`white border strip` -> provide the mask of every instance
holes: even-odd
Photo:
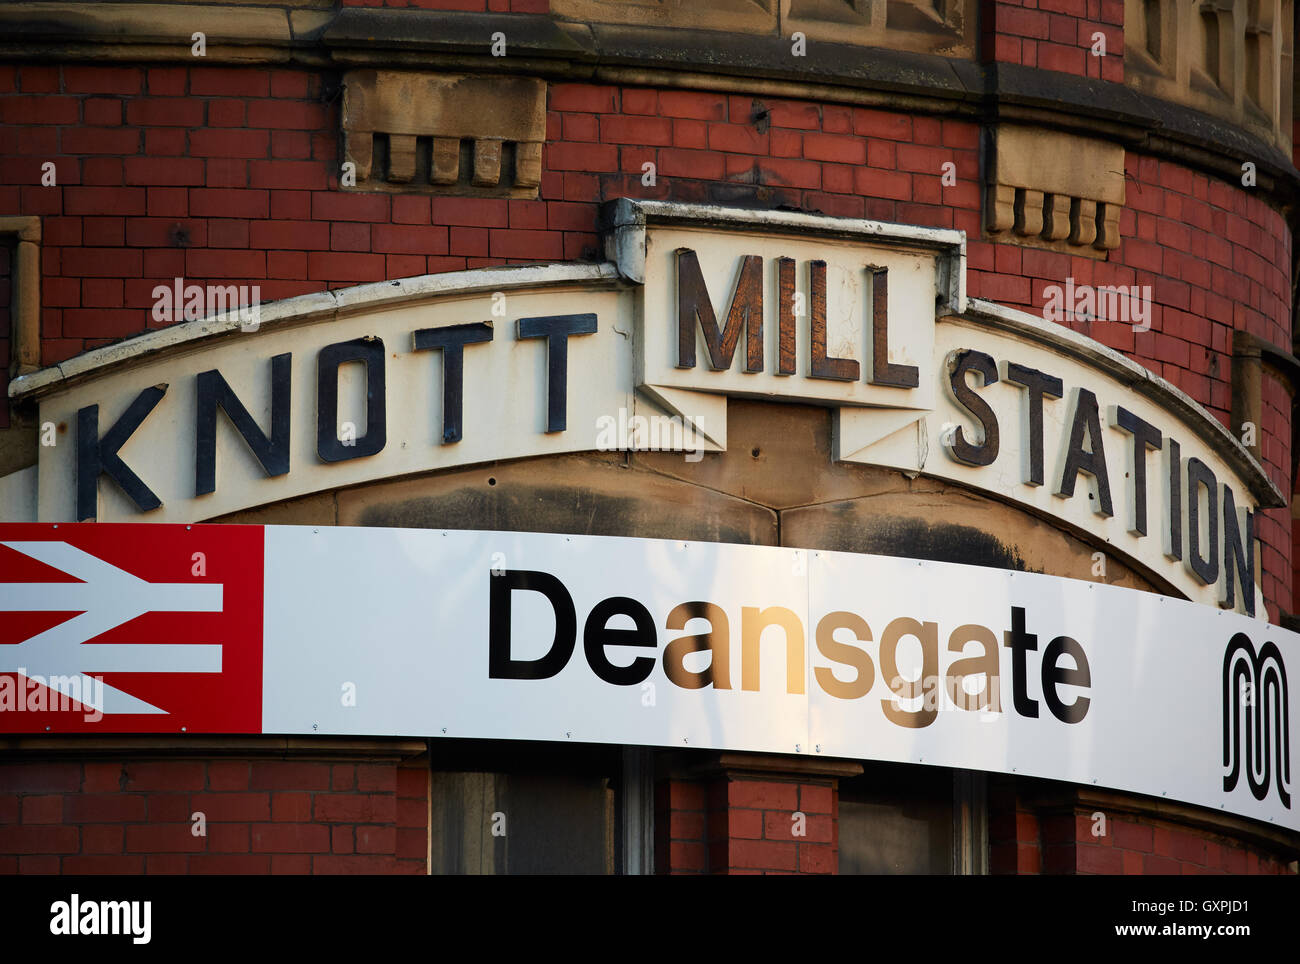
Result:
[[[984,299],[970,298],[966,312],[958,317],[968,321],[982,321],[991,327],[1044,344],[1110,375],[1178,416],[1198,433],[1208,445],[1248,482],[1252,492],[1265,509],[1289,506],[1289,501],[1255,458],[1227,428],[1200,404],[1174,385],[1121,353],[1071,329],[1018,309],[1013,309]]]
[[[371,283],[273,301],[261,308],[257,331],[243,331],[254,336],[265,328],[276,328],[351,311],[397,307],[406,302],[442,296],[471,294],[488,291],[551,287],[575,284],[613,284],[621,280],[612,264],[548,264],[484,268]],[[13,399],[37,396],[155,354],[192,348],[205,341],[240,332],[242,323],[237,309],[196,321],[185,322],[149,332],[87,352],[47,368],[11,379],[7,394]]]

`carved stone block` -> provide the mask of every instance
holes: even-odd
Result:
[[[532,78],[363,69],[346,73],[342,120],[345,159],[356,164],[356,190],[535,198],[540,180],[541,147],[545,137],[545,81]]]
[[[986,202],[986,226],[990,234],[1000,234],[1033,244],[1097,256],[1119,245],[1118,222],[1125,200],[1124,147],[1106,141],[1042,128],[1006,124],[997,127]]]

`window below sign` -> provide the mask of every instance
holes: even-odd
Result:
[[[935,767],[866,762],[863,775],[840,781],[838,806],[839,866],[840,874],[946,874],[987,872],[983,775]]]
[[[455,744],[433,742],[430,806],[431,870],[434,874],[609,874],[647,872],[640,858],[649,850],[638,843],[649,838],[651,828],[640,819],[650,809],[640,806],[640,755],[614,747],[558,746],[541,743],[507,745],[458,740]]]

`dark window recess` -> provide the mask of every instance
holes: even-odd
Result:
[[[432,873],[441,874],[615,874],[622,865],[619,799],[621,768],[618,748],[532,744],[505,745],[479,741],[432,742],[431,824]]]
[[[953,770],[923,766],[866,763],[863,775],[840,781],[838,827],[840,874],[953,874],[957,861],[955,787]]]

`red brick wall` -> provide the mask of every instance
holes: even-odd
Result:
[[[596,259],[598,202],[617,196],[766,206],[962,229],[969,235],[969,293],[1035,311],[1042,308],[1046,284],[1150,284],[1154,297],[1152,331],[1136,335],[1128,324],[1101,321],[1073,326],[1146,365],[1229,423],[1231,331],[1244,328],[1283,348],[1290,345],[1290,239],[1283,216],[1249,189],[1129,151],[1121,246],[1104,261],[982,239],[978,125],[963,121],[846,106],[697,92],[573,84],[551,84],[540,200],[468,199],[339,192],[337,106],[323,75],[284,67],[0,67],[0,211],[43,216],[43,358],[48,364],[148,327],[153,288],[181,275],[189,281],[258,284],[264,300],[391,278],[533,260]],[[1292,607],[1290,512],[1277,509],[1261,522],[1270,617]],[[1272,387],[1262,433],[1265,466],[1285,491],[1290,488],[1289,406]],[[1058,3],[1051,16],[1083,16],[1081,0],[1040,0],[1039,13]],[[56,161],[59,186],[40,187],[40,164]],[[942,167],[955,164],[957,184],[942,186]],[[641,183],[644,163],[656,165],[656,184]]]
[[[732,776],[705,782],[673,780],[662,782],[657,789],[656,872],[668,874],[833,874],[838,872],[837,796],[833,781],[809,780],[799,782]]]
[[[1130,815],[1117,815],[1080,808],[1062,809],[1059,805],[1039,806],[1018,794],[1007,784],[990,789],[989,819],[990,871],[996,874],[1104,874],[1108,875],[1177,874],[1289,874],[1289,858],[1200,828]],[[1104,823],[1094,818],[1095,812],[1104,815]]]
[[[984,0],[981,11],[983,58],[988,60],[1068,73],[1115,82],[1123,82],[1123,36],[1124,0]],[[1091,51],[1095,32],[1105,35],[1105,56],[1095,56]]]
[[[427,776],[424,768],[399,768],[394,762],[335,762],[191,757],[100,762],[89,756],[86,762],[59,759],[0,761],[0,873],[242,874],[425,873],[427,851]],[[194,835],[193,813],[205,814],[207,836]]]

